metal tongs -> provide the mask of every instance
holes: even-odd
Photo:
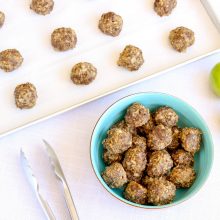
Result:
[[[46,147],[46,151],[49,158],[55,174],[58,179],[62,182],[64,193],[65,200],[72,220],[79,220],[79,219],[69,188],[62,169],[57,156],[56,155],[56,154],[50,145],[44,140],[43,141]],[[56,219],[49,205],[45,199],[42,196],[39,191],[39,185],[37,180],[27,159],[27,158],[21,148],[20,155],[20,157],[23,168],[26,174],[26,176],[31,186],[34,191],[37,198],[40,204],[43,209],[46,216],[48,220],[54,220]]]

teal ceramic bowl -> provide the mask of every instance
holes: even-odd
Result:
[[[97,123],[94,129],[91,140],[91,160],[94,171],[98,179],[105,189],[116,198],[125,203],[133,206],[150,209],[155,209],[169,207],[180,203],[188,199],[197,193],[201,188],[204,184],[208,177],[210,173],[213,161],[213,144],[211,135],[209,130],[205,122],[196,110],[189,105],[183,101],[177,98],[167,94],[157,93],[140,93],[128,96],[118,101],[109,107],[103,114]],[[194,127],[199,128],[203,132],[201,149],[195,156],[195,165],[194,167],[197,173],[197,177],[193,185],[188,189],[178,189],[177,191],[175,200],[170,204],[159,206],[142,205],[131,202],[127,200],[123,197],[123,189],[112,189],[102,180],[101,174],[105,168],[105,165],[102,158],[103,148],[102,141],[106,138],[106,134],[110,127],[117,122],[121,120],[124,116],[127,108],[134,102],[139,102],[146,106],[152,110],[165,105],[172,107],[176,111],[179,116],[179,127]]]

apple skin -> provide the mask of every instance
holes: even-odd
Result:
[[[215,93],[216,95],[220,96],[220,63],[218,63],[218,65],[217,63],[211,71],[210,78],[211,87]]]

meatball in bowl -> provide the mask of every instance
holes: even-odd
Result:
[[[129,205],[149,209],[155,209],[169,207],[180,203],[188,199],[200,190],[206,181],[211,170],[213,159],[213,144],[211,134],[205,122],[195,109],[183,101],[177,98],[167,94],[150,92],[152,93],[140,93],[128,96],[118,101],[109,107],[103,114],[98,121],[94,129],[91,139],[91,162],[95,173],[99,181],[109,193],[121,201]]]

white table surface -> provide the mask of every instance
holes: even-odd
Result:
[[[81,220],[110,220],[114,219],[139,220],[143,219],[156,220],[184,220],[205,219],[214,220],[219,219],[220,213],[220,174],[219,170],[220,162],[220,98],[217,98],[211,91],[209,87],[209,73],[214,64],[220,61],[220,53],[161,76],[131,87],[93,102],[41,123],[0,139],[0,220],[37,220],[46,219],[34,195],[27,182],[20,164],[19,157],[20,148],[22,147],[28,156],[34,171],[40,183],[42,193],[49,202],[58,220],[63,220],[70,219],[62,195],[62,190],[52,171],[43,147],[41,140],[43,138],[47,139],[52,145],[58,154],[75,201],[79,214]],[[89,149],[90,151],[90,140],[91,134],[96,122],[105,109],[115,101],[127,95],[145,91],[156,91],[168,93],[181,98],[186,101],[198,110],[207,122],[211,130],[213,136],[215,148],[215,158],[211,174],[208,180],[202,189],[191,199],[175,207],[161,210],[147,210],[131,207],[126,205],[112,197],[99,183],[91,167]]]

